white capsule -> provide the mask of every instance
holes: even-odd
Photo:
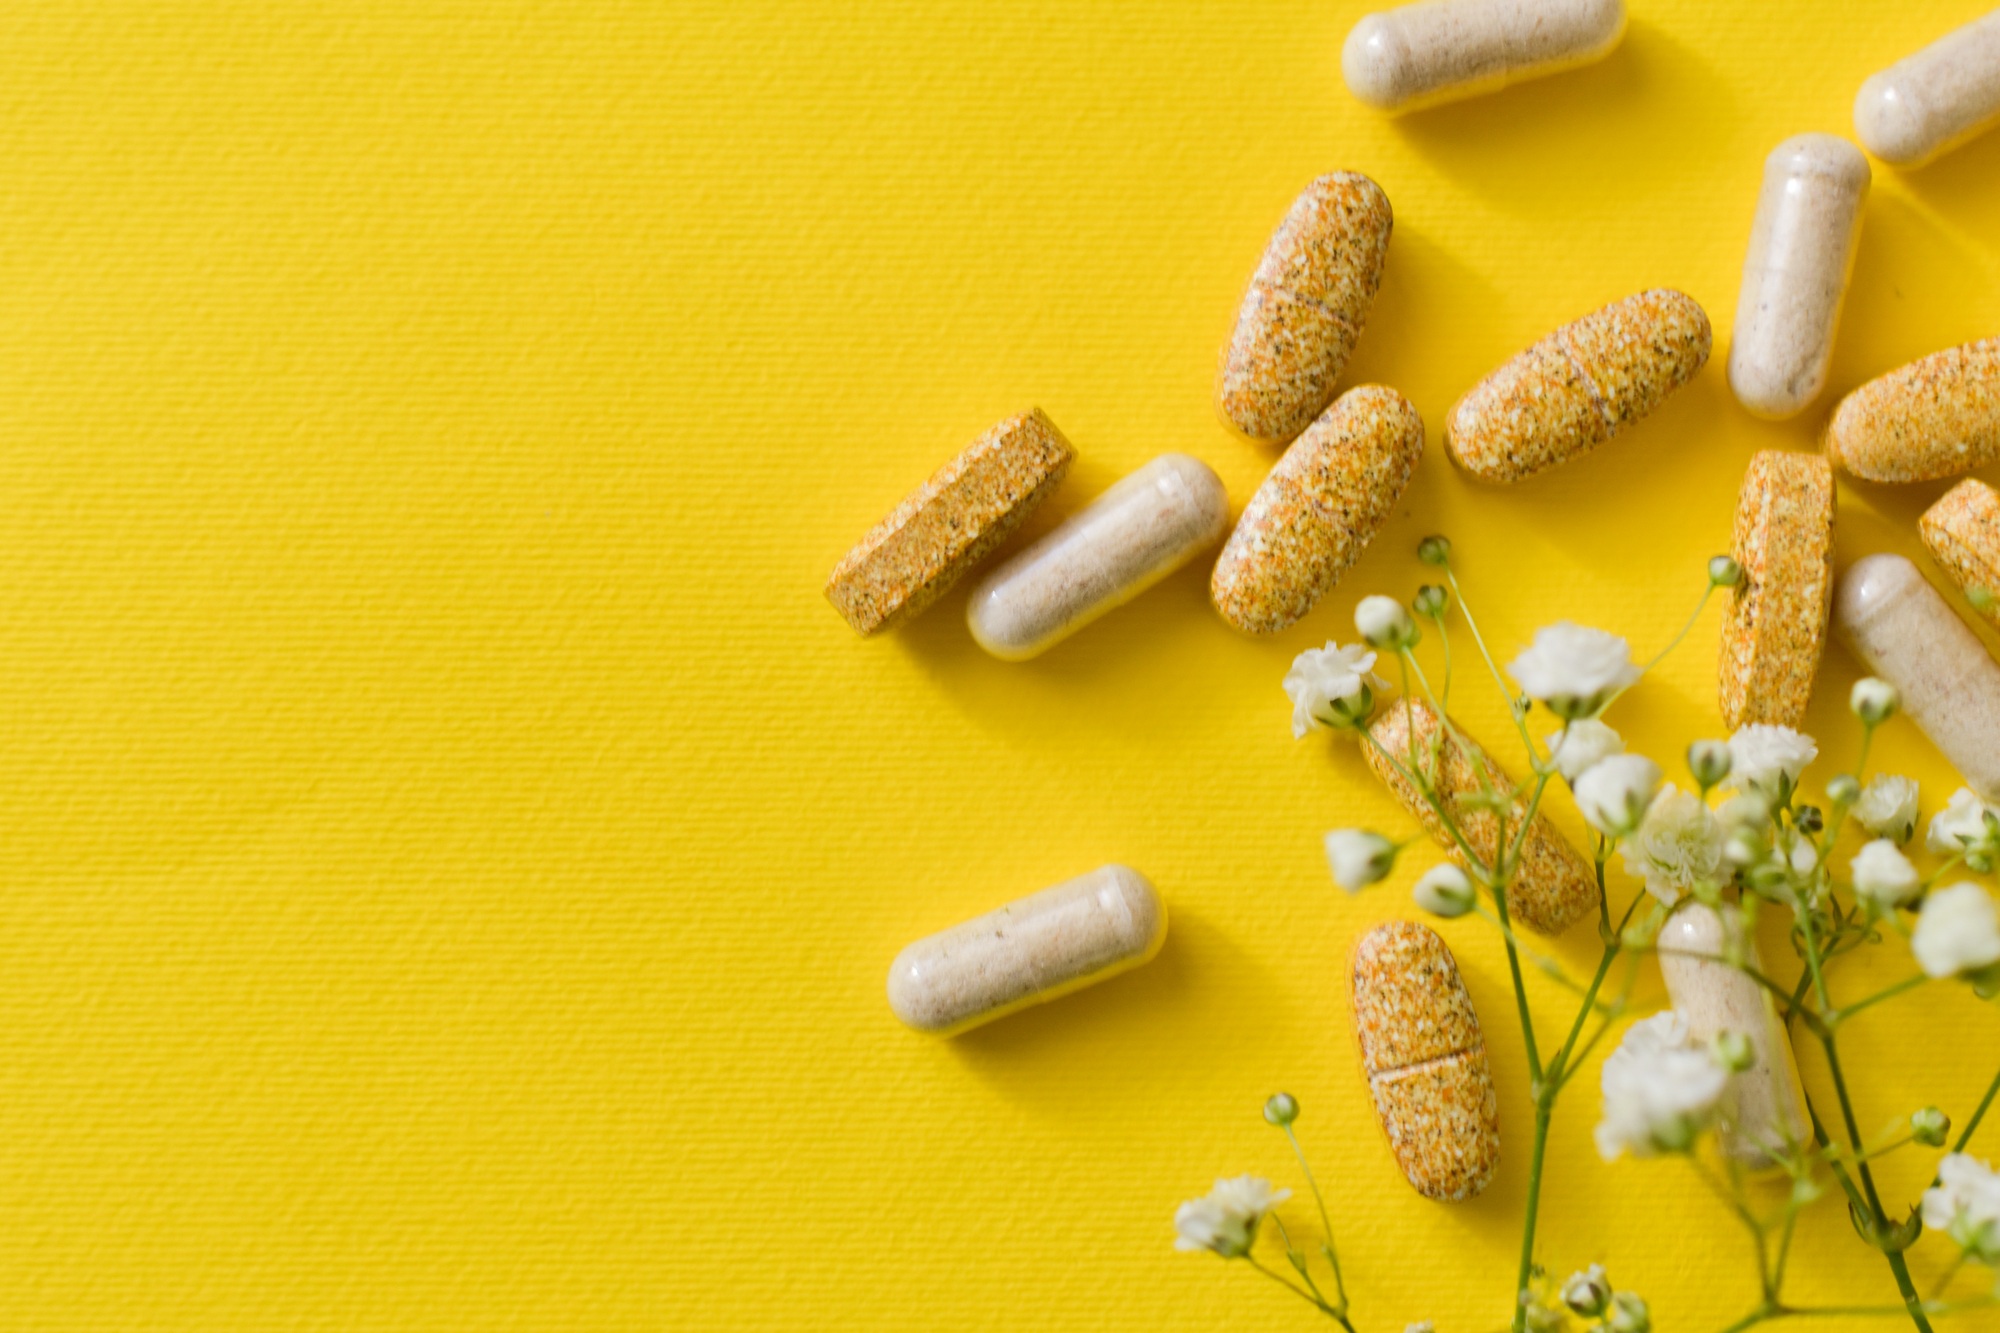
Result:
[[[1033,657],[1100,616],[1135,597],[1220,540],[1228,530],[1228,500],[1222,482],[1206,464],[1186,455],[1170,452],[1116,482],[1102,496],[990,575],[975,591],[966,611],[969,625],[977,642],[997,658],[1017,660]]]
[[[1744,407],[1763,417],[1785,419],[1804,409],[1824,388],[1840,311],[1858,243],[1862,207],[1871,179],[1865,156],[1848,141],[1826,134],[1804,134],[1784,141],[1768,156],[1745,264],[1728,366],[1730,387]]]
[[[1908,559],[1892,554],[1874,554],[1855,563],[1842,578],[1835,599],[1834,624],[1841,637],[1871,672],[1898,688],[1904,710],[1984,801],[2000,801],[2000,668],[1965,623]]]
[[[930,1033],[955,1034],[1023,1008],[1096,983],[1149,961],[1165,941],[1167,909],[1146,877],[1123,865],[1110,864],[909,945],[892,963],[888,980],[888,999],[896,1015],[910,1027]]]
[[[1383,110],[1406,110],[1489,92],[1506,85],[1594,61],[1609,53],[1622,37],[1626,18],[1623,0],[1426,0],[1364,17],[1353,27],[1343,47],[1342,68],[1347,86],[1360,101]]]
[[[1734,1075],[1721,1129],[1722,1146],[1736,1159],[1750,1166],[1768,1165],[1784,1147],[1809,1141],[1810,1128],[1804,1113],[1803,1095],[1789,1038],[1757,981],[1724,961],[1726,927],[1718,912],[1692,899],[1679,907],[1663,926],[1657,940],[1661,968],[1673,1009],[1683,1016],[1694,1039],[1706,1043],[1725,1030],[1747,1038],[1755,1059],[1750,1068]],[[1745,941],[1748,965],[1762,970],[1754,941]]]
[[[1965,25],[1864,81],[1853,108],[1857,137],[1880,158],[1901,166],[1919,165],[2000,123],[2000,9]]]

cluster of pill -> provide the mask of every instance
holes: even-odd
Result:
[[[1301,620],[1360,556],[1404,492],[1423,452],[1424,423],[1405,397],[1379,384],[1334,391],[1365,326],[1389,249],[1394,214],[1380,186],[1356,172],[1315,179],[1281,220],[1252,276],[1221,359],[1216,407],[1232,427],[1285,450],[1231,529],[1227,493],[1211,468],[1184,453],[1157,457],[996,570],[973,592],[966,615],[976,642],[1003,660],[1033,657],[1222,542],[1209,584],[1214,609],[1238,631],[1271,635]],[[1909,714],[1984,798],[2000,801],[2000,666],[1909,560],[1874,554],[1833,580],[1834,468],[1879,483],[1936,480],[2000,460],[2000,337],[1936,353],[1862,386],[1837,405],[1820,455],[1770,451],[1754,456],[1739,492],[1732,551],[1742,570],[1721,635],[1717,696],[1726,725],[1801,722],[1831,624],[1875,673],[1898,685]],[[1712,351],[1710,320],[1692,297],[1662,288],[1617,300],[1539,339],[1467,390],[1446,416],[1444,450],[1456,467],[1488,483],[1515,483],[1583,455],[1642,420],[1701,370]],[[1499,1158],[1498,1117],[1478,1022],[1448,948],[1428,928],[1400,921],[1367,934],[1352,959],[1354,1016],[1369,1086],[1400,1166],[1423,1195],[1457,1200],[1483,1189]],[[1871,175],[1865,156],[1843,138],[1806,133],[1769,154],[1749,243],[1728,366],[1729,388],[1747,410],[1772,419],[1798,415],[1823,392]],[[1146,962],[1164,942],[1167,909],[1143,874],[1112,864],[910,945],[890,969],[891,1007],[912,1028],[954,1033]],[[1075,450],[1043,413],[1034,410],[1000,423],[936,472],[849,552],[828,580],[826,596],[860,634],[874,634],[920,614],[1060,486]],[[1624,33],[1623,0],[1428,0],[1362,19],[1343,48],[1343,76],[1358,99],[1392,112],[1477,93],[1604,56]],[[1755,1063],[1738,1081],[1724,1146],[1747,1163],[1807,1131],[1789,1044],[1751,981],[1719,958],[1755,945],[1725,939],[1726,921],[1708,906],[1685,904],[1662,933],[1662,967],[1672,1000],[1699,1039],[1732,1030],[1749,1038]],[[1880,159],[1920,163],[2000,121],[2000,10],[1868,79],[1854,107],[1856,133]],[[1495,855],[1502,825],[1492,788],[1526,814],[1524,797],[1478,746],[1421,701],[1402,700],[1372,720],[1369,767],[1452,858]],[[2000,627],[2000,493],[1968,478],[1922,515],[1921,536],[1942,567]],[[1516,923],[1555,936],[1588,914],[1598,899],[1591,864],[1540,814],[1528,825],[1507,906]],[[1437,754],[1436,793],[1465,841],[1453,839],[1432,805],[1382,756],[1412,750]]]

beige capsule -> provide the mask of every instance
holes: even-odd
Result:
[[[1670,394],[1693,378],[1711,354],[1712,332],[1706,314],[1690,296],[1660,288],[1620,300],[1555,331],[1486,376],[1457,402],[1447,419],[1446,448],[1454,463],[1479,479],[1514,483],[1588,452],[1656,409]]]
[[[1879,482],[1916,482],[1956,476],[2000,459],[2000,337],[1992,337],[1931,354],[1858,387],[1840,402],[1828,427],[1824,447],[1836,466],[1856,477]]]
[[[1249,502],[1216,563],[1211,580],[1211,599],[1231,626],[1250,634],[1274,634],[1297,622],[1338,582],[1383,525],[1407,486],[1423,450],[1423,422],[1412,405],[1393,389],[1369,384],[1343,394],[1286,452]]]
[[[1074,450],[1040,408],[999,423],[936,472],[875,527],[840,561],[827,581],[825,596],[857,632],[871,636],[920,614],[1001,541],[1059,485],[1074,457]]]
[[[1785,1148],[1806,1142],[1810,1134],[1798,1072],[1789,1038],[1761,985],[1725,961],[1728,928],[1718,911],[1691,899],[1669,916],[1657,939],[1661,970],[1673,1009],[1686,1020],[1692,1039],[1705,1044],[1724,1031],[1741,1034],[1749,1042],[1754,1063],[1732,1077],[1720,1131],[1723,1147],[1733,1157],[1752,1168],[1771,1164]],[[1754,940],[1743,940],[1745,963],[1762,970]]]
[[[1479,1022],[1450,950],[1435,932],[1418,923],[1399,920],[1371,929],[1357,944],[1352,961],[1352,996],[1355,1031],[1373,1102],[1400,1169],[1420,1195],[1442,1201],[1464,1200],[1480,1193],[1492,1179],[1500,1154],[1498,1105]]]
[[[1858,92],[1854,108],[1855,131],[1869,149],[1888,162],[1907,166],[1919,165],[2000,123],[2000,10],[1996,10],[1961,27],[1866,80]]]
[[[1938,564],[1967,596],[1969,602],[1991,623],[2000,628],[2000,493],[1978,479],[1966,478],[1951,489],[1920,516],[1919,528],[1923,541]]]
[[[1365,762],[1454,862],[1469,868],[1466,857],[1437,812],[1403,770],[1425,774],[1468,844],[1490,866],[1499,851],[1499,823],[1493,811],[1471,802],[1486,788],[1512,796],[1508,840],[1516,838],[1528,798],[1498,765],[1463,731],[1441,733],[1437,712],[1424,700],[1404,699],[1383,710],[1368,727],[1372,743],[1361,746]],[[1507,894],[1509,918],[1545,936],[1560,934],[1592,911],[1598,901],[1594,870],[1544,814],[1538,811],[1521,843],[1520,866]]]
[[[1554,73],[1602,58],[1618,44],[1626,23],[1624,0],[1424,0],[1362,18],[1347,36],[1342,53],[1343,77],[1354,97],[1371,106],[1390,111],[1410,110],[1496,90],[1509,84]]]
[[[1729,593],[1720,640],[1718,690],[1721,715],[1729,731],[1754,722],[1797,728],[1804,718],[1828,630],[1832,598],[1835,489],[1830,465],[1819,455],[1766,450],[1754,456],[1743,480],[1736,514],[1732,551],[1742,570],[1742,580]]]
[[[1902,708],[1983,800],[2000,802],[2000,668],[1975,635],[1908,559],[1892,554],[1876,554],[1856,562],[1841,578],[1835,598],[1834,626],[1843,640],[1868,669],[1898,689]]]
[[[1360,336],[1381,278],[1393,223],[1390,201],[1376,183],[1360,173],[1336,172],[1314,180],[1293,204],[1270,241],[1252,277],[1221,360],[1216,406],[1224,420],[1253,438],[1280,444],[1293,439],[1332,402],[1338,378]]]
[[[931,1034],[952,1035],[1118,975],[1152,959],[1165,941],[1167,912],[1153,885],[1135,869],[1112,863],[918,941],[905,948],[889,969],[888,996],[893,1011],[908,1026]]]
[[[1827,134],[1802,134],[1783,141],[1768,156],[1744,267],[1727,369],[1728,382],[1741,405],[1758,415],[1775,420],[1794,416],[1816,399],[1825,387],[1839,317],[1858,244],[1862,212],[1871,174],[1865,156],[1846,140]]]

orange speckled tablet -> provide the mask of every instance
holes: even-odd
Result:
[[[872,635],[920,614],[997,544],[1059,485],[1075,455],[1072,447],[1040,408],[999,423],[944,466],[877,525],[837,564],[824,590],[829,601],[859,634]]]
[[[2000,459],[2000,336],[1934,353],[1862,385],[1840,401],[1826,432],[1825,447],[1834,464],[1855,477],[1882,482],[1913,482],[1955,476]]]
[[[1986,619],[2000,628],[2000,493],[1978,479],[1968,478],[1955,486],[1920,516],[1921,537],[1938,564],[1967,595],[1983,590],[1987,598],[1971,600]]]
[[[1365,763],[1414,816],[1452,860],[1464,866],[1465,857],[1433,807],[1395,764],[1411,765],[1411,717],[1415,717],[1415,767],[1421,772],[1433,742],[1438,745],[1436,769],[1430,776],[1468,844],[1488,863],[1497,855],[1499,828],[1495,814],[1466,800],[1480,792],[1479,764],[1484,766],[1490,785],[1513,794],[1509,840],[1526,810],[1526,797],[1503,771],[1468,737],[1440,736],[1438,715],[1425,701],[1404,699],[1382,711],[1368,729],[1374,743],[1361,746]],[[1558,935],[1591,912],[1598,902],[1594,870],[1544,814],[1538,811],[1521,846],[1521,865],[1506,895],[1510,919],[1544,935]]]
[[[1818,455],[1765,450],[1755,455],[1743,480],[1734,527],[1733,554],[1743,570],[1743,580],[1730,592],[1720,641],[1718,684],[1720,713],[1728,731],[1753,722],[1797,728],[1804,718],[1827,633],[1831,607],[1835,491],[1830,464]]]
[[[1660,288],[1623,299],[1553,332],[1488,375],[1458,400],[1447,420],[1446,449],[1457,466],[1484,480],[1513,483],[1591,451],[1652,411],[1702,369],[1712,349],[1712,333],[1706,313],[1690,296]]]
[[[1217,409],[1225,420],[1253,438],[1279,443],[1294,439],[1333,400],[1336,381],[1360,336],[1381,277],[1393,221],[1389,199],[1372,179],[1354,172],[1337,172],[1314,180],[1296,200],[1269,243],[1241,305],[1232,337],[1224,350],[1217,394]]]
[[[1352,971],[1354,1022],[1373,1101],[1400,1168],[1420,1195],[1453,1202],[1477,1195],[1488,1185],[1498,1164],[1500,1147],[1497,1099],[1477,1018],[1451,952],[1437,934],[1421,924],[1404,921],[1380,925],[1362,938],[1355,949]]]
[[[1412,405],[1392,388],[1361,386],[1341,396],[1286,452],[1247,505],[1213,570],[1210,597],[1221,615],[1234,627],[1251,634],[1277,633],[1302,618],[1355,561],[1387,519],[1407,485],[1423,450],[1423,422]]]

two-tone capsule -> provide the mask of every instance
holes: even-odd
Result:
[[[1830,466],[1821,455],[1766,450],[1754,456],[1741,485],[1731,551],[1743,574],[1729,594],[1720,640],[1718,686],[1720,713],[1728,730],[1756,722],[1798,728],[1804,717],[1824,646],[1832,604],[1835,489]]]
[[[1729,385],[1741,404],[1758,415],[1774,419],[1794,416],[1824,390],[1841,308],[1858,244],[1863,203],[1871,180],[1865,156],[1845,140],[1826,134],[1803,134],[1782,142],[1768,155],[1745,263],[1727,370]]]
[[[1422,773],[1437,793],[1464,840],[1489,866],[1500,855],[1500,824],[1495,812],[1483,798],[1488,791],[1510,802],[1508,828],[1517,831],[1527,812],[1527,798],[1505,772],[1455,724],[1441,736],[1439,714],[1424,700],[1404,699],[1383,710],[1368,727],[1374,743],[1361,747],[1365,763],[1456,864],[1469,865],[1459,842],[1404,770]],[[1538,810],[1521,841],[1519,867],[1507,890],[1509,918],[1539,933],[1556,936],[1587,915],[1598,903],[1593,869],[1546,816]]]
[[[1551,333],[1492,372],[1461,397],[1448,416],[1445,445],[1457,466],[1486,481],[1513,483],[1587,453],[1652,412],[1699,371],[1711,353],[1712,331],[1706,313],[1689,295],[1660,288],[1620,300]]]
[[[908,1027],[948,1036],[1102,981],[1149,961],[1165,942],[1167,910],[1151,883],[1135,869],[1112,863],[911,944],[893,961],[888,978],[888,999],[894,1012]]]
[[[2000,460],[2000,337],[1993,337],[1931,354],[1858,387],[1839,402],[1827,429],[1824,448],[1834,464],[1855,477],[1877,482],[1916,482],[1955,476]]]
[[[1206,464],[1184,454],[1169,453],[1119,480],[1095,501],[995,571],[974,592],[966,613],[973,636],[990,654],[1013,661],[1034,656],[1100,616],[1135,597],[1222,539],[1229,526],[1228,500],[1222,482]]]
[[[1364,1071],[1378,1116],[1401,1171],[1420,1195],[1442,1201],[1464,1200],[1480,1193],[1491,1180],[1500,1156],[1498,1105],[1479,1023],[1455,961],[1442,939],[1425,925],[1401,920],[1374,928],[1357,943],[1352,964],[1353,1017]]]
[[[1903,709],[1983,800],[2000,802],[2000,668],[1975,635],[1909,560],[1894,554],[1874,554],[1854,563],[1843,576],[1836,592],[1834,623],[1836,631],[1868,669],[1897,688]]]
[[[1381,278],[1393,224],[1390,202],[1375,181],[1357,172],[1336,172],[1314,180],[1292,205],[1270,241],[1252,277],[1222,357],[1216,407],[1224,420],[1251,437],[1274,443],[1288,442],[1306,428],[1334,398],[1337,380],[1360,337]]]
[[[1919,165],[2000,123],[2000,9],[1959,28],[1863,82],[1854,106],[1855,129],[1864,144],[1881,159],[1903,166]]]
[[[1362,18],[1350,32],[1342,52],[1342,75],[1356,99],[1386,111],[1408,110],[1493,91],[1506,85],[1564,70],[1602,58],[1618,44],[1627,22],[1623,0],[1425,0]]]
[[[1414,407],[1393,389],[1369,384],[1345,393],[1287,450],[1246,507],[1211,573],[1211,600],[1226,622],[1248,634],[1275,634],[1301,619],[1350,567],[1386,521],[1409,482],[1423,449],[1423,424]]]

